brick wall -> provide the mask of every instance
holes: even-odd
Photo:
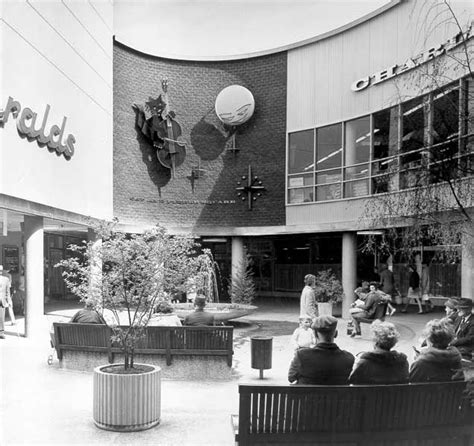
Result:
[[[146,224],[160,223],[169,227],[193,227],[198,232],[200,228],[213,227],[284,225],[286,100],[287,52],[255,58],[232,61],[210,62],[178,61],[144,55],[116,42],[114,48],[114,214],[123,223]],[[190,144],[184,163],[176,169],[175,177],[171,178],[170,171],[159,164],[154,149],[135,126],[136,115],[132,107],[133,103],[143,105],[150,97],[157,98],[162,92],[160,81],[167,77],[170,104],[182,129],[184,139]],[[250,89],[255,99],[255,112],[250,120],[238,128],[235,145],[241,150],[235,154],[225,150],[226,139],[221,125],[214,111],[215,98],[222,89],[235,83]],[[253,204],[252,210],[248,210],[247,201],[242,202],[235,189],[242,176],[247,174],[250,164],[253,176],[258,176],[266,190]],[[205,171],[203,177],[192,181],[191,170],[199,165]]]

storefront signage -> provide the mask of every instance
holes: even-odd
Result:
[[[402,64],[395,64],[373,74],[359,79],[352,83],[351,88],[352,91],[357,92],[364,90],[370,86],[378,84],[406,72],[440,56],[450,50],[471,38],[472,25],[464,32],[460,32],[446,42],[435,47],[429,49],[414,57],[407,60]]]
[[[64,141],[64,134],[67,120],[64,116],[61,127],[57,125],[52,125],[46,133],[47,122],[50,109],[50,105],[47,103],[40,129],[36,129],[36,122],[38,114],[27,107],[22,109],[21,104],[9,96],[4,112],[0,112],[0,125],[7,123],[10,115],[16,120],[18,132],[22,135],[33,140],[37,140],[38,144],[44,145],[60,154],[62,154],[68,159],[72,157],[74,153],[76,140],[74,136],[70,133]]]

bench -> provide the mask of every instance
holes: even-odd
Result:
[[[197,327],[192,326],[176,327],[165,327],[151,326],[145,328],[145,337],[139,340],[135,350],[135,354],[150,355],[162,355],[166,357],[166,365],[171,365],[173,356],[183,355],[192,356],[217,356],[226,357],[228,366],[232,367],[233,345],[233,326]],[[56,322],[53,324],[54,334],[54,346],[59,360],[63,360],[63,352],[69,350],[74,351],[106,353],[110,364],[114,362],[114,355],[121,352],[120,348],[111,342],[112,330],[108,325],[92,324],[64,323]]]
[[[240,445],[257,445],[267,444],[290,445],[300,444],[323,445],[344,444],[349,445],[391,445],[404,446],[427,445],[472,446],[474,413],[466,393],[466,382],[462,381],[453,382],[370,386],[336,386],[290,385],[270,386],[239,385],[239,414],[231,416],[236,442]]]

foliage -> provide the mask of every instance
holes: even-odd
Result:
[[[249,255],[245,249],[244,251],[244,257],[240,262],[238,270],[234,277],[231,278],[229,288],[229,295],[233,304],[252,304],[252,303],[256,296],[256,289],[253,277],[253,273],[250,267],[251,265],[251,260]]]
[[[107,323],[113,330],[112,342],[117,343],[124,353],[124,369],[134,368],[134,351],[138,341],[144,336],[144,329],[158,302],[168,301],[173,294],[184,289],[186,279],[191,276],[201,277],[208,274],[209,253],[200,251],[198,246],[190,236],[173,236],[168,234],[164,228],[157,226],[140,234],[126,234],[117,230],[117,221],[98,224],[94,228],[98,241],[90,241],[82,245],[71,245],[69,248],[73,256],[60,262],[57,266],[64,267],[63,276],[69,289],[85,303],[91,304],[96,311],[103,314]]]
[[[380,178],[389,180],[387,190],[366,201],[362,224],[370,229],[388,228],[381,237],[367,237],[365,251],[373,252],[376,248],[381,255],[397,254],[408,259],[424,245],[443,246],[444,252],[436,254],[444,256],[444,261],[455,261],[459,259],[461,242],[465,247],[474,243],[474,221],[473,205],[474,165],[472,155],[473,145],[474,113],[468,105],[474,103],[474,74],[472,69],[473,39],[466,38],[464,25],[460,22],[465,18],[457,15],[450,1],[434,1],[414,2],[413,19],[419,21],[419,32],[427,39],[448,29],[455,30],[458,45],[401,76],[393,79],[397,94],[397,103],[412,97],[423,97],[418,108],[425,121],[434,123],[417,137],[411,135],[414,145],[401,148],[400,157],[384,170],[385,176]],[[471,89],[464,83],[457,93],[452,93],[459,85],[458,79],[463,77],[471,83]],[[416,112],[403,117],[416,128]],[[426,39],[422,44],[427,48]],[[441,105],[435,106],[438,100]]]
[[[316,275],[316,279],[314,287],[315,294],[315,298],[317,302],[327,302],[334,303],[342,301],[343,294],[343,290],[341,282],[337,278],[334,274],[331,269],[319,271]]]

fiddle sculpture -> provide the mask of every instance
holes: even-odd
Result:
[[[136,118],[136,125],[145,137],[150,140],[156,150],[158,160],[164,167],[171,169],[171,173],[174,178],[175,168],[183,163],[186,155],[186,143],[182,137],[182,130],[180,125],[175,119],[175,113],[169,109],[169,101],[167,92],[168,88],[168,80],[162,80],[163,98],[161,94],[157,99],[150,98],[145,104],[145,108],[134,103],[133,107],[137,113]]]

